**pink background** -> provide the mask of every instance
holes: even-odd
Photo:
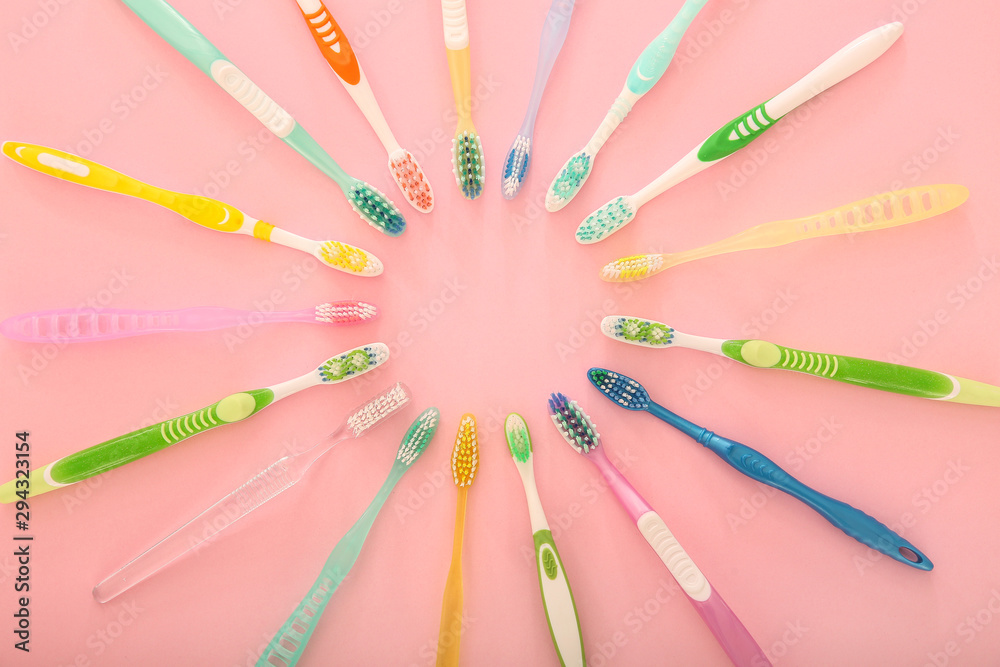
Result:
[[[380,321],[349,329],[272,323],[252,330],[151,336],[57,348],[0,340],[0,477],[12,477],[15,430],[30,430],[35,466],[149,423],[200,408],[232,392],[283,382],[354,345],[381,339],[393,347],[390,364],[363,381],[300,393],[242,424],[214,431],[81,485],[32,500],[31,654],[13,650],[13,511],[0,512],[0,662],[29,665],[249,665],[308,589],[333,546],[364,509],[385,477],[406,424],[428,404],[442,409],[441,432],[386,504],[351,575],[330,604],[301,664],[432,665],[456,503],[447,464],[459,416],[473,411],[481,428],[481,473],[470,494],[464,560],[468,628],[461,641],[464,665],[556,664],[537,589],[525,501],[501,431],[505,414],[517,410],[532,428],[539,489],[573,586],[591,665],[727,665],[726,658],[591,466],[559,439],[544,413],[547,393],[558,389],[579,400],[602,429],[607,447],[772,658],[781,665],[986,665],[1000,656],[996,410],[924,401],[794,375],[729,366],[702,352],[631,349],[594,333],[601,315],[617,312],[653,317],[695,334],[733,338],[753,335],[807,349],[897,361],[999,383],[996,156],[999,152],[995,2],[711,0],[690,29],[670,70],[608,143],[583,194],[557,215],[543,212],[544,191],[558,166],[591,135],[642,47],[671,19],[681,3],[580,1],[538,117],[531,169],[520,197],[508,203],[498,193],[502,160],[525,111],[547,1],[471,3],[472,61],[486,161],[486,193],[474,203],[460,199],[447,160],[455,120],[437,2],[401,0],[329,3],[352,40],[399,141],[417,154],[435,189],[437,206],[430,216],[406,208],[409,230],[396,240],[361,225],[331,182],[276,139],[117,1],[13,0],[2,6],[2,137],[75,151],[156,185],[211,194],[304,236],[350,241],[376,253],[388,268],[370,281],[319,268],[300,252],[206,231],[150,204],[59,182],[6,161],[0,162],[0,278],[5,286],[0,316],[98,301],[114,307],[160,309],[207,305],[259,309],[276,295],[287,310],[345,298],[370,299],[384,310]],[[345,168],[402,201],[388,175],[381,146],[310,41],[293,1],[176,0],[175,6],[313,134]],[[856,36],[896,18],[907,31],[884,57],[772,130],[773,153],[752,147],[653,201],[630,227],[598,246],[579,247],[571,235],[580,218],[615,195],[637,190],[724,122],[778,92]],[[417,404],[366,439],[341,444],[288,492],[219,541],[104,606],[90,597],[93,584],[288,450],[317,442],[366,396],[399,379],[411,385]],[[892,188],[937,182],[964,183],[973,195],[957,212],[907,228],[706,260],[629,287],[602,283],[597,269],[612,258],[656,248],[672,251],[695,247],[766,221],[803,216]],[[583,373],[594,364],[622,371],[642,381],[658,401],[709,428],[758,448],[805,482],[898,527],[936,563],[930,574],[879,558],[794,500],[753,483],[656,419],[616,409],[591,388]]]

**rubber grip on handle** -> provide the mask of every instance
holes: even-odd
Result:
[[[642,52],[633,65],[626,82],[627,87],[635,94],[644,95],[660,80],[671,62],[681,39],[698,13],[705,5],[708,0],[687,0],[670,23]]]
[[[448,50],[461,50],[469,47],[469,31],[465,0],[442,0],[442,9],[445,43]]]
[[[540,530],[534,534],[535,553],[541,594],[551,636],[562,667],[583,667],[585,663],[585,654],[578,616],[571,590],[560,555],[549,530]]]
[[[346,35],[337,23],[325,5],[317,0],[320,9],[308,14],[300,5],[300,9],[312,36],[318,48],[330,66],[343,81],[351,86],[359,83],[361,76],[359,63]]]
[[[813,509],[850,537],[900,562],[922,570],[930,570],[934,565],[919,549],[877,520],[860,510],[817,491],[797,480],[760,452],[743,444],[715,434],[706,430],[699,441],[744,475],[791,495]]]

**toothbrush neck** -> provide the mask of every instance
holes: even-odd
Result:
[[[706,429],[690,421],[685,419],[661,406],[654,402],[650,401],[648,409],[649,413],[667,423],[697,441],[698,441],[706,431]]]
[[[531,529],[534,534],[541,530],[548,530],[549,526],[543,510],[535,481],[530,459],[525,463],[518,463],[517,465],[525,492],[527,500]]]
[[[460,487],[458,490],[458,496],[456,510],[455,528],[453,542],[452,567],[461,568],[461,557],[463,545],[465,519],[466,513],[467,497],[468,487]]]
[[[611,462],[603,451],[603,447],[598,447],[587,454],[591,461],[598,467],[609,486],[634,521],[638,520],[642,515],[653,510],[646,500],[640,495],[622,474]]]

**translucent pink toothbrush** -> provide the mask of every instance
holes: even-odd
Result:
[[[157,311],[116,309],[61,309],[28,313],[12,317],[0,322],[0,334],[12,339],[28,342],[49,342],[55,340],[67,342],[86,342],[173,331],[206,331],[232,327],[255,322],[259,316],[261,322],[314,322],[339,325],[358,323],[374,319],[379,314],[375,305],[359,301],[340,301],[320,304],[314,308],[292,311],[274,311],[269,313],[217,307],[199,307],[176,310]]]

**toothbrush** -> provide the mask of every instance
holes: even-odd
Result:
[[[730,340],[710,338],[683,333],[661,322],[625,316],[609,316],[602,319],[601,330],[608,337],[622,342],[649,348],[667,348],[674,346],[704,351],[732,359],[744,365],[759,368],[774,368],[795,371],[859,386],[929,399],[984,406],[1000,407],[1000,387],[942,373],[880,361],[793,349],[762,340]]]
[[[97,189],[139,198],[167,208],[201,226],[218,231],[251,236],[299,250],[314,256],[327,266],[344,272],[367,277],[379,275],[383,270],[383,263],[369,252],[339,241],[316,241],[299,236],[252,217],[233,206],[211,198],[175,192],[142,182],[87,159],[55,149],[32,144],[8,141],[3,143],[2,150],[6,156],[24,166],[63,180]]]
[[[458,488],[458,492],[452,558],[444,593],[436,659],[436,667],[457,667],[459,663],[459,651],[463,612],[463,591],[461,561],[468,490],[473,482],[478,468],[478,440],[475,416],[465,413],[461,419],[451,460],[454,482]]]
[[[683,263],[716,255],[746,250],[775,247],[807,239],[880,230],[926,219],[950,211],[966,201],[970,192],[962,185],[928,185],[885,193],[807,217],[765,223],[709,245],[678,253],[636,255],[615,260],[602,267],[601,279],[611,282],[630,282],[644,279]]]
[[[440,416],[438,410],[432,407],[424,411],[412,424],[404,436],[387,478],[371,503],[362,515],[334,547],[315,583],[288,619],[271,640],[256,664],[260,667],[271,667],[278,665],[293,667],[298,663],[330,599],[357,560],[366,538],[379,512],[390,493],[403,475],[421,455],[436,432]]]
[[[48,464],[33,468],[29,477],[30,495],[34,496],[65,487],[129,463],[212,428],[246,419],[269,405],[306,388],[321,384],[336,384],[368,372],[384,363],[389,358],[389,347],[382,343],[373,343],[355,348],[326,360],[317,369],[299,377],[270,387],[232,394],[202,409],[140,429],[68,455]],[[0,486],[0,503],[12,503],[18,498],[15,493],[16,479]]]
[[[537,112],[547,80],[567,35],[575,0],[553,0],[546,17],[542,33],[537,66],[532,91],[527,110],[518,134],[506,156],[501,187],[504,198],[509,200],[514,198],[520,190],[530,164],[533,130]]]
[[[869,547],[911,567],[926,571],[933,569],[931,561],[918,549],[886,526],[860,510],[820,493],[800,482],[758,451],[743,444],[718,435],[683,418],[652,401],[644,387],[630,377],[601,368],[591,368],[588,372],[589,381],[607,398],[620,407],[634,411],[645,411],[671,425],[707,448],[744,475],[782,491],[806,504],[846,534]]]
[[[617,197],[585,218],[576,231],[577,241],[584,244],[596,243],[616,232],[634,219],[640,207],[672,187],[746,146],[792,110],[860,70],[883,54],[903,33],[903,23],[894,22],[872,30],[847,45],[789,88],[729,122],[696,147],[659,177],[634,194]]]
[[[600,125],[585,147],[569,158],[554,178],[546,194],[545,206],[548,211],[555,212],[566,206],[582,188],[592,171],[597,154],[635,105],[660,79],[670,64],[680,41],[694,19],[708,0],[686,0],[674,18],[660,34],[644,49],[633,65],[621,91]]]
[[[239,69],[231,62],[200,32],[168,3],[163,0],[122,0],[137,16],[180,53],[200,69],[249,111],[270,131],[337,183],[353,209],[363,220],[383,233],[392,236],[399,236],[405,229],[405,220],[396,206],[382,193],[371,185],[349,175],[319,145],[291,115],[271,99]]]
[[[482,144],[471,118],[472,100],[471,70],[469,30],[465,0],[442,0],[445,43],[458,122],[452,145],[452,162],[454,177],[464,197],[471,200],[480,196],[483,188],[485,166]]]
[[[393,135],[375,98],[366,76],[346,36],[323,3],[319,0],[296,0],[312,36],[324,57],[371,126],[388,153],[390,173],[409,203],[418,210],[426,213],[431,211],[434,203],[432,189],[417,161],[410,152],[402,148]]]
[[[771,665],[761,648],[685,551],[660,517],[610,461],[600,446],[600,436],[593,423],[576,402],[559,393],[551,395],[548,404],[549,413],[559,433],[577,452],[582,454],[598,468],[612,490],[636,524],[643,536],[660,558],[730,659],[738,667],[757,667]]]
[[[520,415],[513,413],[506,418],[505,429],[506,439],[525,491],[533,536],[540,589],[549,629],[560,663],[564,667],[585,665],[584,648],[577,611],[565,570],[548,525],[535,483],[532,462],[532,447],[529,432],[526,424]]]
[[[153,575],[187,552],[199,549],[229,526],[299,482],[314,463],[338,443],[349,438],[359,438],[409,404],[411,397],[407,387],[401,383],[396,383],[356,408],[338,427],[323,440],[307,449],[279,459],[247,481],[200,514],[142,553],[97,585],[92,592],[97,602],[106,603]]]
[[[360,323],[374,319],[378,312],[375,305],[358,301],[340,301],[321,304],[313,308],[294,311],[275,311],[268,313],[217,307],[201,307],[161,311],[114,309],[60,309],[27,313],[15,316],[0,322],[0,334],[12,339],[28,342],[88,342],[121,338],[154,333],[181,331],[205,331],[240,326],[256,315],[266,322],[309,322],[339,325]]]

